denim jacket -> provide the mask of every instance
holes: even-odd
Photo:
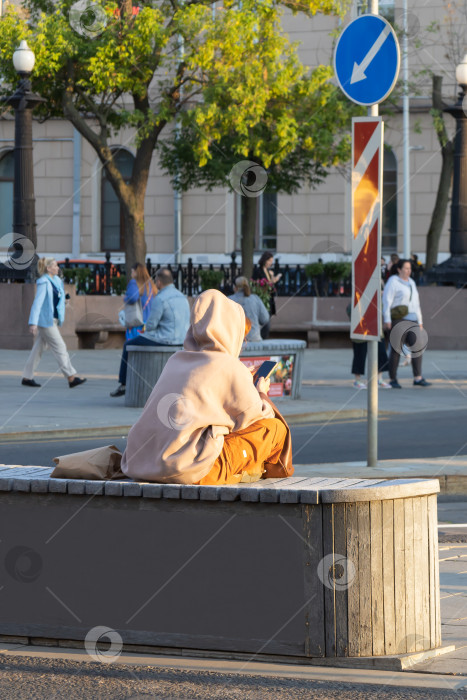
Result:
[[[152,302],[150,315],[146,324],[146,331],[143,336],[153,341],[165,344],[172,344],[174,345],[183,344],[184,339],[190,323],[190,311],[187,298],[179,291],[175,287],[173,283],[162,288]]]
[[[60,326],[64,323],[65,309],[65,293],[62,280],[56,275],[52,277],[47,274],[45,274],[37,280],[36,287],[36,293],[34,301],[32,305],[29,320],[29,325],[34,325],[42,327],[50,327],[54,325],[53,285],[57,289],[59,296],[59,300],[57,309],[58,315],[58,325]]]

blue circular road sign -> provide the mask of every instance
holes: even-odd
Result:
[[[336,46],[334,57],[334,67],[336,76],[341,88],[348,98],[358,104],[369,106],[383,101],[391,92],[397,80],[400,64],[400,53],[398,40],[392,27],[385,19],[377,15],[367,14],[359,17],[351,22],[344,30],[340,36]]]

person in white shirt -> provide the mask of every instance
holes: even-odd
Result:
[[[415,282],[411,277],[412,266],[409,260],[402,259],[397,262],[397,273],[389,277],[383,292],[383,325],[385,330],[392,330],[396,324],[402,321],[411,321],[422,330],[423,326],[419,295]],[[393,388],[402,388],[397,379],[397,372],[402,346],[401,342],[401,348],[395,348],[391,343],[391,349],[389,361],[389,367],[390,383]],[[413,385],[426,387],[432,385],[422,377],[422,354],[412,353]],[[400,339],[409,347],[415,342],[411,336],[416,335],[416,331],[409,331],[404,334],[408,337]],[[407,307],[407,313],[394,319],[394,309],[403,306]],[[400,315],[402,310],[398,309]]]

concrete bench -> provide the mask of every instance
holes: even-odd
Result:
[[[144,406],[163,369],[169,358],[175,352],[182,349],[182,346],[130,346],[128,348],[128,360],[125,405],[129,407],[140,407]],[[292,368],[292,383],[290,389],[290,398],[299,398],[301,384],[303,361],[303,355],[306,343],[300,340],[268,340],[254,343],[246,343],[241,353],[241,359],[247,359],[253,362],[255,358],[264,360],[272,357],[280,359],[291,358],[288,363]]]
[[[76,325],[75,332],[78,337],[78,345],[79,349],[105,349],[122,348],[125,341],[125,334],[126,330],[120,323],[110,323],[79,324]]]
[[[0,523],[2,542],[0,640],[39,643],[45,639],[83,641],[96,626],[106,626],[123,645],[145,646],[145,651],[183,653],[237,655],[243,653],[308,663],[361,666],[400,669],[405,664],[440,652],[441,638],[437,529],[437,480],[399,480],[316,478],[269,479],[257,483],[217,487],[111,481],[49,479],[49,468],[0,467]]]

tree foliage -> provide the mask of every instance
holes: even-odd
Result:
[[[137,11],[129,0],[94,0],[92,13],[86,9],[78,20],[71,0],[26,0],[20,9],[10,6],[0,22],[0,94],[8,95],[17,78],[12,65],[12,55],[22,39],[27,39],[37,58],[31,86],[47,100],[35,110],[40,119],[55,117],[68,119],[95,150],[120,201],[125,220],[127,265],[145,258],[144,223],[144,199],[154,147],[180,113],[199,167],[217,168],[211,155],[215,144],[222,150],[227,138],[230,152],[240,155],[253,154],[280,179],[280,172],[298,175],[290,179],[289,192],[298,187],[303,168],[321,178],[327,165],[342,159],[347,152],[345,139],[334,143],[334,133],[342,127],[347,113],[330,82],[330,68],[319,68],[308,76],[297,58],[296,49],[280,29],[284,9],[311,15],[317,12],[344,14],[347,0],[226,0],[220,7],[205,0],[140,2]],[[131,181],[125,182],[118,169],[111,146],[117,134],[136,151]],[[330,119],[330,105],[334,105],[335,130]]]

